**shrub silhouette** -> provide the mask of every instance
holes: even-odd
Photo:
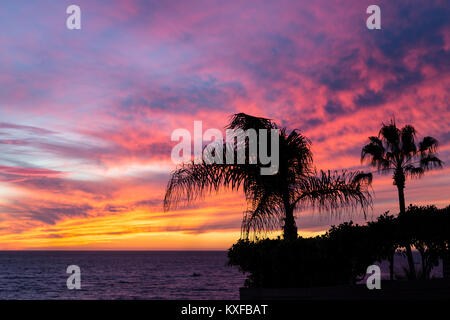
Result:
[[[415,246],[422,256],[423,268],[419,275],[425,279],[429,278],[432,267],[436,266],[439,258],[449,254],[450,220],[450,206],[443,209],[438,209],[434,206],[419,207],[415,206],[409,206],[406,214],[395,217],[386,213],[380,216],[377,220],[361,226],[350,221],[332,227],[325,235],[312,238],[300,238],[290,241],[279,239],[265,239],[257,241],[252,241],[241,239],[228,250],[229,265],[238,266],[242,272],[249,273],[244,286],[251,287],[263,287],[270,288],[327,286],[349,284],[354,284],[363,278],[369,265],[385,259],[390,260],[390,275],[393,280],[393,256],[398,248],[409,246]]]

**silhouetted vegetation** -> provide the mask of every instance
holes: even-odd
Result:
[[[245,148],[245,164],[228,164],[228,160],[223,164],[211,163],[210,159],[203,159],[202,163],[190,163],[182,165],[173,172],[167,187],[164,202],[164,210],[169,210],[181,202],[186,204],[213,192],[217,192],[222,188],[227,188],[233,190],[243,189],[248,204],[248,208],[244,215],[242,226],[242,233],[247,239],[250,232],[270,231],[282,229],[285,239],[297,239],[297,228],[294,216],[295,212],[306,207],[313,207],[330,213],[335,212],[344,207],[351,208],[361,207],[365,211],[372,203],[371,196],[368,189],[373,176],[359,171],[354,172],[340,171],[317,171],[313,165],[313,159],[310,147],[310,141],[296,130],[288,132],[286,128],[280,128],[271,120],[240,113],[233,116],[227,128],[244,130],[255,129],[258,134],[258,142],[260,129],[279,129],[279,171],[272,175],[261,175],[260,170],[264,165],[259,161],[255,164],[250,164],[248,138],[240,139],[245,142],[234,146],[224,142],[224,156],[228,147],[237,152],[237,148]]]
[[[366,160],[382,174],[391,173],[398,192],[400,212],[397,217],[386,213],[365,225],[357,225],[350,221],[333,227],[324,235],[312,238],[298,238],[295,213],[309,206],[330,213],[335,213],[345,208],[362,208],[363,212],[373,204],[369,190],[372,180],[372,174],[359,171],[353,172],[319,171],[314,167],[310,141],[297,130],[288,131],[269,119],[239,113],[234,115],[226,128],[240,131],[236,144],[224,141],[219,149],[207,150],[210,158],[203,158],[200,163],[192,162],[179,166],[172,174],[167,186],[164,202],[164,209],[169,211],[181,203],[185,205],[224,188],[244,191],[248,206],[242,222],[242,238],[228,250],[229,263],[249,274],[245,285],[249,287],[299,287],[326,286],[355,283],[364,277],[369,265],[385,260],[389,261],[390,280],[394,280],[394,258],[397,252],[406,253],[408,261],[407,277],[414,280],[417,276],[412,255],[412,248],[416,248],[421,255],[422,265],[420,277],[428,279],[433,268],[441,258],[449,255],[450,216],[449,207],[438,209],[433,206],[420,207],[412,205],[406,209],[404,190],[407,177],[419,178],[428,170],[442,166],[443,162],[437,156],[438,141],[429,135],[416,145],[416,131],[410,124],[398,129],[394,121],[387,125],[383,124],[377,136],[369,137],[369,143],[362,148],[361,162]],[[258,151],[261,145],[259,129],[278,130],[279,146],[279,169],[272,175],[261,175],[261,168],[269,166],[250,156],[249,138],[244,132],[250,129],[256,130]],[[250,232],[257,237],[263,231],[283,230],[283,239],[248,240]],[[223,163],[214,163],[215,152],[221,152],[225,157]],[[237,154],[244,154],[244,162],[239,164],[234,161]],[[272,145],[268,142],[266,149],[271,153]],[[233,162],[227,159],[231,150]]]
[[[429,278],[431,270],[433,267],[438,265],[438,259],[449,253],[450,223],[450,206],[440,210],[433,206],[417,207],[419,206],[409,206],[405,214],[398,216],[398,225],[400,229],[399,233],[400,237],[399,246],[408,243],[417,249],[421,256],[422,262],[422,278]]]
[[[371,165],[377,168],[379,172],[384,174],[391,173],[393,174],[394,185],[397,187],[399,200],[400,214],[405,214],[405,199],[404,190],[407,177],[418,178],[424,175],[425,171],[442,166],[442,162],[437,156],[438,141],[434,137],[426,136],[416,147],[416,131],[413,126],[407,125],[402,128],[397,128],[395,121],[392,119],[390,124],[383,124],[378,135],[369,137],[369,143],[363,147],[361,154],[361,161],[368,160]],[[415,279],[416,275],[410,246],[406,244],[406,249],[408,260],[410,277]]]
[[[374,221],[362,226],[348,222],[332,227],[325,235],[312,238],[300,238],[290,241],[279,239],[265,239],[257,241],[240,240],[229,249],[229,265],[239,266],[241,271],[249,273],[245,285],[249,287],[298,287],[327,286],[345,284],[353,284],[364,277],[367,267],[377,261],[388,259],[391,265],[390,269],[391,279],[393,279],[393,258],[396,251],[411,246],[416,247],[422,256],[423,268],[420,277],[429,278],[431,269],[438,264],[438,259],[449,253],[450,221],[450,206],[443,209],[438,209],[433,206],[420,207],[416,206],[409,206],[404,215],[394,216],[386,213]]]
[[[368,222],[369,229],[371,230],[371,237],[377,247],[377,261],[387,260],[389,262],[389,266],[390,280],[394,280],[394,257],[397,250],[400,246],[406,246],[405,242],[401,244],[399,242],[399,231],[398,220],[392,215],[387,212],[382,215],[374,222]]]

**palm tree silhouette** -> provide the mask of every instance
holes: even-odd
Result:
[[[361,163],[366,160],[382,174],[393,172],[394,185],[397,187],[399,200],[400,214],[405,214],[405,200],[404,189],[407,176],[419,178],[428,170],[438,167],[442,167],[442,161],[436,156],[437,150],[438,142],[434,137],[426,136],[416,147],[416,131],[414,127],[410,125],[406,125],[401,129],[397,127],[394,119],[388,124],[383,124],[377,137],[373,136],[369,137],[369,143],[363,147],[361,154]],[[407,243],[406,248],[410,273],[412,278],[416,278],[416,274],[410,245]]]
[[[251,116],[243,113],[239,113],[232,116],[230,123],[226,128],[247,130],[252,129],[275,129],[279,130],[279,170],[274,175],[260,175],[260,169],[263,165],[259,162],[255,164],[250,164],[248,153],[248,139],[239,145],[233,145],[227,144],[224,149],[231,147],[236,153],[238,148],[245,148],[245,164],[212,164],[204,159],[202,163],[193,163],[183,164],[173,172],[167,186],[163,207],[167,211],[181,203],[187,204],[210,193],[217,192],[222,188],[228,188],[232,190],[243,189],[248,206],[244,214],[242,225],[242,234],[248,238],[250,232],[272,231],[282,228],[284,239],[297,239],[297,228],[294,216],[295,212],[307,206],[338,213],[340,208],[347,207],[354,209],[360,206],[365,213],[367,208],[372,204],[371,195],[368,188],[371,183],[372,175],[361,172],[340,172],[322,171],[318,172],[313,166],[313,160],[310,148],[310,141],[296,130],[289,132],[284,128],[279,129],[277,125],[269,119]]]

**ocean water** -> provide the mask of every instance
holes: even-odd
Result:
[[[171,252],[145,251],[100,251],[96,252],[90,251],[0,251],[0,299],[231,299],[239,299],[239,288],[243,286],[246,276],[239,272],[236,267],[227,266],[227,253],[223,251]],[[67,290],[66,280],[70,275],[66,271],[68,265],[78,265],[81,270],[81,290]],[[395,259],[395,274],[400,276],[407,265],[406,257],[397,255]],[[382,279],[389,279],[389,264],[385,261],[380,263]],[[432,271],[432,277],[442,277],[442,263]],[[416,270],[420,269],[419,254],[414,252]]]
[[[180,252],[134,251],[108,252],[38,251],[7,251],[0,253],[0,299],[239,299],[239,288],[244,285],[245,276],[234,267],[227,266],[227,252]],[[67,290],[66,280],[71,275],[66,273],[66,268],[70,265],[78,265],[81,270],[81,290]]]

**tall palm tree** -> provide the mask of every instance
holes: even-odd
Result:
[[[371,204],[371,196],[368,188],[371,182],[372,175],[361,172],[317,172],[313,165],[312,154],[310,148],[310,141],[296,130],[289,132],[284,128],[278,128],[276,124],[269,119],[251,116],[243,113],[239,113],[232,116],[228,129],[240,129],[244,130],[255,129],[279,129],[279,168],[278,173],[271,175],[260,175],[260,169],[263,165],[259,162],[255,164],[250,164],[248,154],[248,139],[239,145],[231,146],[236,152],[238,148],[245,148],[246,159],[245,164],[207,164],[204,159],[202,163],[193,163],[183,164],[173,172],[167,186],[164,202],[164,210],[169,210],[181,202],[185,204],[202,197],[209,193],[217,192],[222,188],[228,188],[234,190],[243,189],[247,201],[248,207],[244,214],[242,226],[242,233],[247,237],[252,232],[270,231],[282,228],[285,239],[297,239],[297,228],[294,216],[295,212],[307,206],[334,212],[338,212],[340,208],[347,206],[354,208],[361,206],[364,212]]]
[[[399,200],[400,214],[405,214],[405,197],[404,193],[406,177],[419,178],[424,175],[425,171],[438,167],[442,167],[442,162],[437,156],[438,141],[434,138],[429,136],[424,137],[423,140],[416,146],[416,131],[414,127],[410,125],[406,125],[401,129],[396,126],[395,119],[388,124],[383,123],[378,135],[369,137],[369,143],[363,147],[361,154],[361,163],[366,160],[382,174],[393,173],[393,184],[397,187]],[[406,244],[406,249],[411,277],[415,278],[416,274],[410,245]]]

